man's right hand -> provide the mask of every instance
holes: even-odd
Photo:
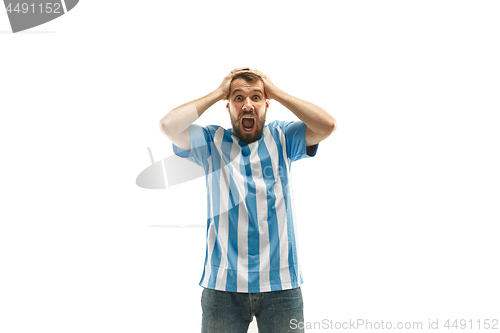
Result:
[[[237,74],[245,71],[249,71],[249,67],[243,67],[241,68],[237,68],[232,71],[227,75],[224,78],[221,84],[218,89],[222,97],[220,98],[223,100],[227,100],[230,90],[230,85],[232,81],[232,80]]]

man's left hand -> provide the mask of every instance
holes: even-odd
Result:
[[[265,94],[266,92],[267,99],[274,99],[275,95],[275,93],[278,89],[273,83],[269,77],[269,76],[255,69],[250,69],[249,71],[254,73],[258,75],[262,80],[264,84]]]

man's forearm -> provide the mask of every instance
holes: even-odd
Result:
[[[222,98],[223,93],[218,89],[207,95],[182,105],[172,110],[161,119],[160,123],[163,131],[166,133],[176,134],[184,131],[210,107]]]
[[[274,99],[284,106],[297,116],[312,132],[328,135],[335,130],[336,122],[335,118],[333,117],[327,112],[318,106],[290,95],[277,88],[273,93]]]

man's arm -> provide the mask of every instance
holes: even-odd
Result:
[[[189,126],[203,114],[207,109],[218,101],[227,98],[229,91],[232,78],[242,70],[247,70],[247,68],[243,68],[241,69],[236,69],[226,76],[220,86],[215,90],[209,94],[196,100],[184,104],[172,110],[160,120],[160,129],[172,142],[176,146],[184,150],[189,151],[190,149],[190,141]]]
[[[318,106],[311,103],[292,96],[277,88],[272,82],[268,76],[257,70],[250,70],[261,77],[264,83],[265,89],[268,99],[274,99],[284,106],[297,116],[307,127],[305,137],[307,147],[312,146],[326,139],[337,127],[335,118]]]
[[[176,146],[184,150],[189,151],[190,149],[190,136],[188,128],[198,118],[211,106],[220,99],[217,90],[203,97],[180,106],[172,110],[160,120],[160,129],[172,142]]]

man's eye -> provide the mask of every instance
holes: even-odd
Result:
[[[260,99],[260,97],[258,96],[254,96],[255,101],[256,100]]]
[[[236,96],[235,100],[241,100],[241,96]]]

